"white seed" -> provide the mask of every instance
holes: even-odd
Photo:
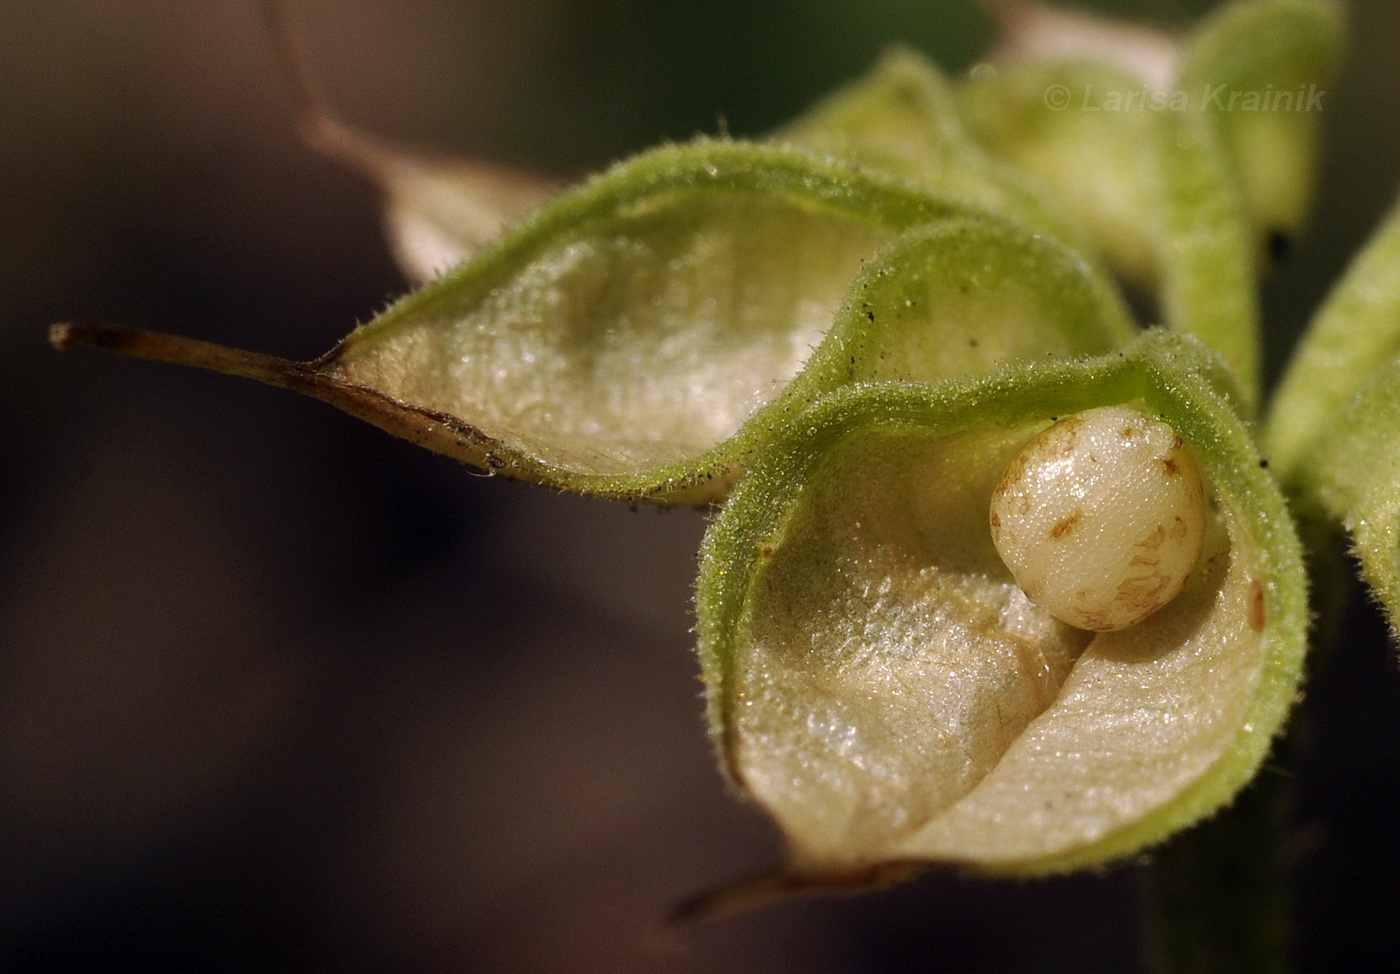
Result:
[[[1061,420],[1029,440],[1008,465],[992,497],[990,519],[993,544],[1026,596],[1062,621],[1083,630],[1116,631],[1137,624],[1175,598],[1200,558],[1206,526],[1205,500],[1199,472],[1182,439],[1169,425],[1128,406],[1092,409]]]

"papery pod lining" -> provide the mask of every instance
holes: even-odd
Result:
[[[395,259],[405,276],[416,285],[425,285],[476,255],[510,225],[561,192],[559,181],[485,162],[413,151],[356,130],[319,111],[303,124],[304,136],[314,148],[370,181],[381,193],[385,231]]]
[[[515,221],[539,207],[562,191],[559,181],[512,169],[463,159],[436,158],[387,151],[376,161],[374,175],[385,193],[384,214],[386,230],[396,262],[411,282],[422,286],[473,257]]]
[[[716,744],[732,777],[776,816],[790,839],[790,872],[817,881],[910,861],[950,861],[997,872],[1042,873],[1080,867],[1131,853],[1212,812],[1253,776],[1294,697],[1304,648],[1306,605],[1300,553],[1285,506],[1220,388],[1219,371],[1191,340],[1154,334],[1116,356],[1003,371],[976,381],[928,386],[857,387],[837,392],[770,446],[706,536],[697,599],[701,653]],[[1094,637],[1054,623],[1020,597],[987,553],[985,502],[1002,464],[1024,439],[1055,416],[1113,403],[1136,403],[1174,426],[1197,456],[1218,507],[1221,529],[1193,589],[1139,627]],[[1002,632],[951,670],[927,673],[940,646],[919,641],[947,624]],[[821,626],[781,647],[773,641],[788,620],[821,616]],[[909,482],[884,509],[869,505],[892,488],[881,472]],[[986,768],[960,758],[989,746],[1002,756]],[[1057,651],[1026,657],[1022,639]],[[883,631],[889,642],[865,646],[862,635]],[[941,586],[952,599],[920,604]],[[939,736],[957,759],[938,760]],[[930,715],[932,704],[944,709],[943,731]]]
[[[845,170],[814,169],[800,157],[751,146],[708,144],[702,184],[706,192],[749,187],[748,175],[727,170],[735,159],[780,162],[764,174],[800,181],[761,188],[795,196],[798,204],[814,209],[831,204],[828,198],[811,199],[817,187],[829,192],[842,213],[868,219],[880,204],[890,209],[885,226],[927,224],[909,244],[891,243],[890,247],[936,248],[941,259],[911,258],[928,272],[909,270],[910,252],[873,256],[835,318],[817,304],[812,311],[821,316],[790,335],[778,332],[790,361],[785,370],[751,382],[752,391],[740,402],[705,384],[698,395],[685,398],[678,422],[707,424],[691,441],[663,437],[647,441],[675,460],[629,475],[590,458],[573,438],[567,441],[568,453],[552,457],[539,449],[539,441],[503,442],[494,453],[507,462],[502,471],[518,476],[519,458],[540,457],[551,469],[538,479],[590,493],[647,496],[690,502],[697,492],[708,498],[727,483],[738,460],[815,395],[842,383],[870,378],[866,372],[903,355],[902,378],[929,379],[982,370],[1018,357],[1101,352],[1130,338],[1133,328],[1112,286],[1087,263],[1064,248],[1011,224],[960,209],[954,204],[877,181],[867,183]],[[752,347],[741,344],[696,352],[704,375],[728,382],[751,368]],[[604,331],[609,347],[627,356],[629,374],[617,376],[610,385],[620,391],[639,381],[637,357],[656,339],[638,329],[627,343]],[[926,288],[922,299],[905,297],[903,307],[878,308],[856,290],[900,288]],[[397,313],[410,316],[420,309],[416,295],[344,344],[354,354],[356,341],[395,328]],[[807,242],[782,240],[767,257],[786,262],[801,260],[792,248]],[[622,437],[631,423],[644,430],[648,414],[635,409],[614,420]],[[972,335],[971,347],[948,354],[948,328]],[[697,380],[682,372],[664,395],[684,394]],[[997,305],[1009,285],[1024,292],[1017,309]],[[756,209],[751,199],[742,198],[741,229],[748,229]],[[430,407],[460,416],[460,401],[436,401]],[[783,280],[772,275],[753,281],[753,287],[783,288]],[[845,288],[848,278],[823,276],[822,285]],[[500,292],[493,281],[485,287],[468,284],[487,296]],[[665,273],[666,265],[659,263],[632,273]],[[525,238],[555,241],[552,228]],[[941,287],[928,291],[928,274],[941,275]],[[458,383],[459,395],[479,395],[470,384]],[[857,265],[868,252],[855,247],[850,256]],[[473,270],[468,267],[445,286],[455,286]],[[674,339],[656,351],[674,355]],[[870,353],[852,356],[856,344]],[[492,314],[490,328],[502,327]],[[814,174],[833,181],[819,184]]]

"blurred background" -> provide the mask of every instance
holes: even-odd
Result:
[[[237,381],[78,350],[60,357],[45,344],[49,322],[86,318],[140,325],[300,358],[315,356],[405,288],[382,242],[372,193],[297,143],[285,91],[251,0],[5,0],[0,22],[0,970],[55,971],[1131,971],[1139,964],[1138,869],[1021,885],[937,873],[871,897],[788,903],[703,928],[669,953],[646,946],[650,928],[678,898],[778,861],[779,843],[764,819],[726,793],[705,740],[688,607],[702,516],[640,512],[481,478],[318,404]],[[971,4],[920,0],[400,0],[290,0],[328,100],[348,120],[381,135],[564,176],[580,175],[657,142],[705,133],[762,134],[863,69],[887,43],[911,43],[957,72],[991,40],[991,26]],[[1400,678],[1381,623],[1356,597],[1343,652],[1310,683],[1298,813],[1300,967],[1357,970],[1400,922]],[[1400,6],[1380,0],[1352,2],[1353,56],[1324,102],[1330,147],[1314,229],[1266,291],[1275,365],[1400,183]],[[1116,8],[1180,26],[1210,3],[1142,0]]]

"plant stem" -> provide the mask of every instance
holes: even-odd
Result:
[[[1291,898],[1287,887],[1292,858],[1287,853],[1294,781],[1287,773],[1268,765],[1232,806],[1212,819],[1174,838],[1156,854],[1147,872],[1149,969],[1160,974],[1281,974],[1289,970]],[[1276,758],[1291,749],[1286,738],[1275,750]]]
[[[1289,732],[1276,742],[1272,756],[1253,783],[1241,793],[1234,804],[1209,821],[1179,835],[1159,850],[1146,872],[1148,967],[1156,974],[1283,974],[1291,969],[1292,926],[1290,876],[1294,864],[1292,822],[1295,783],[1291,773],[1309,715],[1305,707],[1296,709]],[[1306,548],[1315,615],[1311,635],[1311,670],[1324,665],[1337,645],[1350,576],[1343,553],[1344,541],[1332,521],[1294,498],[1299,535]]]

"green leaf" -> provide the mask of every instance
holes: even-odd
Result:
[[[1400,350],[1400,205],[1394,207],[1319,310],[1296,351],[1274,397],[1266,431],[1265,444],[1279,477],[1286,482],[1298,478],[1304,465],[1315,466],[1314,452],[1339,431],[1337,413],[1377,369],[1383,368]]]
[[[875,377],[934,378],[991,368],[1013,359],[1102,352],[1131,336],[1129,319],[1111,286],[1077,255],[1048,238],[893,181],[869,176],[769,146],[704,142],[647,153],[557,200],[469,265],[404,299],[315,362],[298,364],[146,334],[69,328],[56,341],[86,340],[135,354],[215,368],[304,391],[418,443],[503,475],[600,496],[695,504],[721,497],[755,448],[817,395],[841,384]]]
[[[706,535],[697,594],[699,644],[713,734],[728,774],[778,821],[790,845],[784,886],[887,877],[899,863],[950,862],[995,872],[1034,874],[1078,868],[1135,852],[1216,810],[1253,776],[1294,699],[1305,645],[1307,610],[1303,564],[1289,514],[1226,393],[1231,380],[1194,340],[1158,332],[1104,358],[1022,366],[959,382],[851,386],[823,400],[769,445]],[[1213,508],[1204,557],[1180,596],[1147,620],[1117,633],[1088,633],[1061,624],[1025,598],[991,546],[989,498],[1010,458],[1055,416],[1128,403],[1170,423],[1196,457]]]

